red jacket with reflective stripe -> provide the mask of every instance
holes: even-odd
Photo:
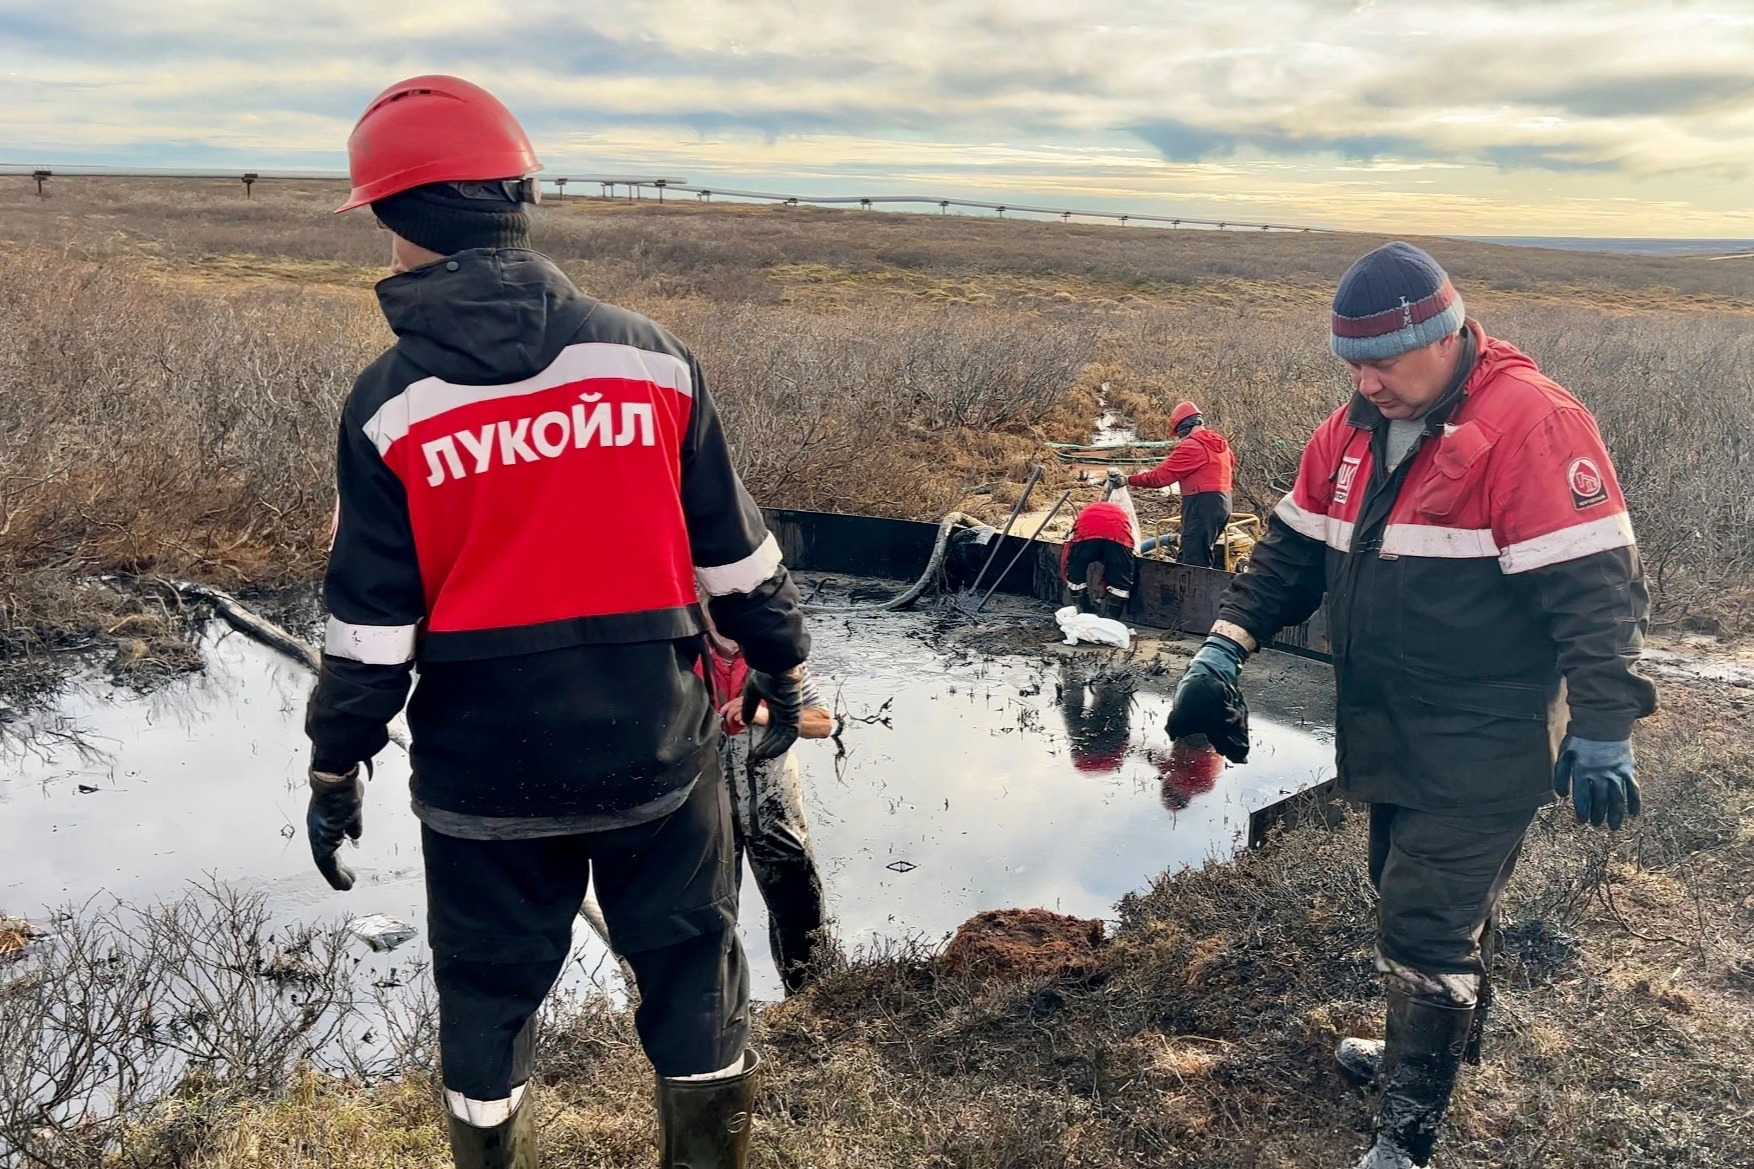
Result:
[[[461,836],[485,820],[649,819],[681,803],[718,734],[705,687],[694,671],[704,626],[695,582],[705,589],[717,625],[742,645],[752,667],[772,672],[799,664],[809,649],[796,596],[761,513],[742,486],[698,364],[676,339],[645,317],[584,297],[548,259],[523,249],[475,249],[382,281],[377,291],[397,344],[360,376],[343,409],[337,457],[338,515],[324,592],[330,616],[321,673],[306,719],[317,767],[339,771],[383,748],[385,723],[402,707],[417,658],[421,677],[410,704],[416,809],[437,830]]]
[[[1466,377],[1427,415],[1420,441],[1393,473],[1381,468],[1388,425],[1360,396],[1324,421],[1306,446],[1294,489],[1278,506],[1246,573],[1233,582],[1219,614],[1265,643],[1282,628],[1306,620],[1323,601],[1338,683],[1340,784],[1360,799],[1433,809],[1513,807],[1549,799],[1555,739],[1566,730],[1589,739],[1623,740],[1636,720],[1654,709],[1654,689],[1635,670],[1649,607],[1623,496],[1594,420],[1583,406],[1512,346],[1485,336],[1469,322]]]
[[[1228,494],[1233,488],[1235,456],[1226,439],[1214,430],[1200,426],[1174,447],[1166,459],[1155,469],[1130,475],[1128,485],[1146,488],[1161,488],[1180,482],[1183,495],[1217,492]]]
[[[1625,501],[1593,418],[1573,396],[1540,373],[1532,361],[1504,342],[1486,339],[1467,384],[1466,398],[1415,454],[1382,533],[1380,554],[1451,560],[1495,559],[1503,574],[1515,574],[1603,550],[1632,546],[1633,537]],[[1294,488],[1275,511],[1288,525],[1341,551],[1350,551],[1353,533],[1374,469],[1371,427],[1360,424],[1353,409],[1343,409],[1330,416],[1307,444]]]
[[[458,386],[432,376],[412,383],[379,406],[363,427],[405,492],[426,603],[429,653],[448,645],[445,634],[686,608],[695,601],[694,565],[682,506],[681,457],[693,406],[695,379],[690,363],[672,354],[616,343],[588,341],[567,346],[539,375],[500,386]],[[603,572],[604,550],[641,549]]]

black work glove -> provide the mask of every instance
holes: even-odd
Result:
[[[307,830],[315,866],[333,888],[344,892],[353,886],[355,878],[351,869],[340,861],[337,854],[344,836],[357,842],[362,835],[364,783],[360,776],[360,768],[357,764],[345,774],[337,775],[312,769],[308,775],[312,793],[307,812]]]
[[[742,713],[745,725],[753,727],[757,710],[764,701],[767,705],[768,721],[760,736],[752,741],[749,757],[754,760],[774,759],[784,754],[797,739],[804,707],[802,684],[798,668],[778,674],[770,674],[752,669],[748,672],[743,692]]]
[[[1116,490],[1128,486],[1128,477],[1117,469],[1110,469],[1105,480],[1105,487],[1108,494],[1112,494]]]
[[[1577,822],[1618,830],[1626,817],[1637,817],[1641,811],[1641,794],[1635,775],[1635,761],[1630,741],[1596,741],[1569,735],[1563,741],[1555,772],[1554,785],[1556,793],[1562,797],[1571,795]]]
[[[1237,765],[1246,762],[1249,749],[1248,710],[1238,685],[1239,672],[1249,653],[1240,645],[1226,636],[1211,634],[1196,654],[1175,689],[1165,729],[1174,741],[1203,734],[1214,748]]]

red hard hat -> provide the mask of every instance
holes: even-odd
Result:
[[[1172,412],[1171,419],[1171,427],[1172,431],[1180,427],[1183,422],[1189,418],[1202,414],[1201,410],[1192,401],[1183,401],[1176,406]]]
[[[542,168],[524,131],[503,103],[476,85],[449,75],[422,75],[396,83],[375,97],[356,125],[347,143],[352,191],[338,213],[430,183],[522,178]]]

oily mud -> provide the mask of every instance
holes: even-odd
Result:
[[[844,721],[838,738],[798,746],[811,832],[840,939],[849,947],[877,947],[905,938],[938,946],[966,919],[985,910],[1031,906],[1082,918],[1099,918],[1161,871],[1230,855],[1246,841],[1250,812],[1332,776],[1331,700],[1321,665],[1268,654],[1250,665],[1256,744],[1246,767],[1212,766],[1173,751],[1162,729],[1184,643],[1143,643],[1144,653],[1062,647],[1045,607],[1012,600],[983,615],[980,629],[936,611],[816,619],[812,666]],[[174,900],[194,884],[216,881],[265,893],[277,918],[306,921],[385,915],[425,928],[417,823],[407,805],[407,758],[393,745],[380,756],[368,791],[364,839],[347,856],[360,881],[348,894],[331,891],[312,868],[303,831],[305,747],[301,715],[312,679],[299,665],[216,625],[200,643],[207,669],[143,694],[94,678],[66,693],[53,711],[6,725],[0,747],[0,912],[43,922],[69,907]],[[778,997],[760,899],[746,878],[743,923],[757,997]],[[581,921],[569,983],[615,985],[614,961]],[[360,949],[361,962],[389,977],[425,955],[419,938],[390,952]]]

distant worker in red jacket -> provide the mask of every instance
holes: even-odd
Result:
[[[1103,617],[1118,619],[1130,600],[1135,574],[1136,530],[1132,514],[1120,503],[1107,499],[1087,504],[1076,517],[1070,536],[1061,549],[1061,572],[1079,612],[1096,613]]]
[[[1201,411],[1193,402],[1185,401],[1177,405],[1171,415],[1172,428],[1180,441],[1157,468],[1127,477],[1129,487],[1160,488],[1181,484],[1182,514],[1179,563],[1214,568],[1213,552],[1230,520],[1235,456],[1226,438],[1204,425]]]

